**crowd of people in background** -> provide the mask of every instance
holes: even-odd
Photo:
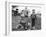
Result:
[[[30,12],[29,9],[28,11],[26,7],[23,11],[22,9],[20,13],[19,14],[19,9],[13,10],[12,11],[12,17],[15,16],[15,17],[19,16],[20,17],[19,24],[20,25],[17,25],[15,29],[20,30],[33,30],[37,29],[35,26],[36,23],[35,22],[37,19],[37,15],[35,13],[35,9],[32,9],[32,14],[29,16],[28,16]]]

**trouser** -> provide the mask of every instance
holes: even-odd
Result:
[[[20,22],[20,23],[24,28],[25,30],[26,24],[27,23],[24,23]]]
[[[32,18],[32,27],[35,26],[35,18]]]

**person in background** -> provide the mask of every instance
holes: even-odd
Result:
[[[14,16],[16,16],[18,14],[18,10],[17,8],[14,12]]]
[[[35,22],[36,18],[35,9],[33,9],[32,12],[31,16],[32,24],[32,30],[35,29]]]

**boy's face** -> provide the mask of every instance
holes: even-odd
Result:
[[[35,12],[32,13],[35,14]]]
[[[33,14],[35,13],[35,9],[32,10]]]
[[[34,15],[35,13],[35,11],[31,11],[33,12]]]

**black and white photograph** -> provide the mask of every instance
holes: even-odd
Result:
[[[39,7],[37,6],[27,6],[21,5],[23,6],[16,5],[12,5],[12,11],[11,9],[12,13],[12,31],[21,31],[34,30],[41,30],[41,12]]]

